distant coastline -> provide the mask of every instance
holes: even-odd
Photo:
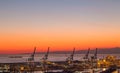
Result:
[[[98,48],[98,54],[120,54],[120,47],[115,47],[113,48]],[[68,54],[72,52],[73,51],[56,51],[52,52],[49,53],[53,54]],[[85,54],[87,52],[87,48],[86,50],[78,50],[74,52],[77,54]],[[93,50],[90,50],[90,54],[93,54],[95,51],[95,49],[91,49]],[[44,54],[46,52],[37,52],[37,54]]]
[[[114,48],[98,48],[98,54],[120,54],[120,47],[114,47]],[[71,51],[50,51],[50,54],[71,54],[72,53],[72,50]],[[84,50],[77,50],[75,51],[75,54],[85,54],[87,52],[87,49]],[[95,51],[95,49],[92,49],[90,50],[90,54],[94,54]],[[16,54],[16,55],[20,55],[23,54],[24,55],[24,54],[32,54],[29,52],[28,53],[18,53],[18,54]],[[45,54],[46,52],[36,52],[36,54]],[[5,55],[5,54],[0,54],[0,56]],[[6,55],[10,55],[10,54],[6,54]],[[15,54],[14,55],[15,55]]]

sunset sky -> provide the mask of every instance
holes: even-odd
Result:
[[[75,46],[77,51],[78,50],[92,48],[105,48],[116,47],[120,47],[120,0],[0,0],[0,54],[8,54],[21,53],[32,52],[35,45],[37,48],[37,52],[43,52],[47,50],[47,47],[51,47],[50,51],[57,51],[72,50]]]

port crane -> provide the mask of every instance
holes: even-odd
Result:
[[[92,68],[94,67],[97,68],[97,47],[94,54],[91,58]]]
[[[36,50],[36,47],[34,47],[34,50],[30,57],[29,59],[28,57],[28,66],[30,70],[30,73],[33,73],[34,71],[35,65],[34,58]]]
[[[91,58],[92,59],[97,60],[97,47],[94,54]]]
[[[94,55],[94,58],[97,59],[97,51],[98,49],[96,47],[96,51]]]
[[[36,47],[34,47],[34,50],[30,57],[29,59],[28,57],[28,61],[34,61],[34,56],[36,51]]]
[[[49,53],[50,46],[49,48],[48,46],[48,49],[45,55],[42,59],[42,62],[41,62],[43,70],[47,72],[48,68],[48,64],[52,62],[47,61]]]
[[[45,61],[48,59],[49,51],[50,46],[49,48],[48,46],[48,49],[45,55],[42,59]]]
[[[74,58],[72,57],[74,57],[75,49],[74,47],[72,54],[65,60],[69,63],[71,63],[72,62]]]
[[[88,60],[89,58],[88,57],[90,49],[89,47],[88,50],[84,58],[82,58]]]

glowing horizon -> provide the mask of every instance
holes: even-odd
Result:
[[[12,54],[16,53],[20,53],[31,52],[35,46],[38,48],[37,51],[46,51],[47,47],[51,47],[51,51],[60,51],[67,50],[65,51],[72,50],[75,46],[77,50],[91,48],[105,48],[116,47],[120,47],[120,8],[120,1],[106,1],[102,0],[98,1],[94,0],[93,1],[85,0],[87,1],[81,0],[82,1],[76,0],[59,0],[61,1],[55,0],[49,0],[45,1],[43,0],[37,1],[27,0],[13,1],[9,1],[1,0],[0,3],[0,35],[0,54],[8,53]]]

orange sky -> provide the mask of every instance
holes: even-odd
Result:
[[[50,51],[62,51],[67,50],[65,51],[72,50],[76,46],[76,50],[80,50],[84,49],[93,48],[91,49],[98,48],[103,48],[120,47],[120,1],[101,1],[103,0],[98,1],[94,1],[86,0],[88,1],[75,0],[77,1],[71,0],[59,0],[61,1],[55,0],[41,1],[27,1],[23,0],[17,1],[7,1],[1,0],[0,3],[0,50],[0,54],[10,54],[23,53],[32,52],[35,45],[37,48],[37,52],[43,52],[47,50],[47,47],[51,47]]]
[[[61,37],[58,33],[58,35],[34,35],[34,36],[29,34],[29,35],[16,34],[14,35],[6,35],[6,36],[1,38],[0,40],[1,40],[0,44],[1,44],[0,48],[1,53],[21,53],[32,52],[35,45],[37,47],[37,51],[39,52],[43,52],[47,50],[47,46],[48,47],[52,48],[49,50],[54,51],[62,51],[66,50],[64,51],[72,50],[75,46],[76,48],[76,50],[86,49],[90,47],[91,48],[109,48],[113,47],[120,46],[120,38],[119,40],[120,35],[110,35],[108,36],[104,34],[98,35],[91,34],[87,35],[89,34],[79,35],[80,34],[73,36],[75,35],[71,34],[63,35],[62,33]]]

